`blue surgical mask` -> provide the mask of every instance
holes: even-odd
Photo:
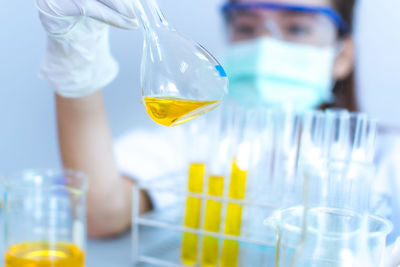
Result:
[[[335,46],[322,48],[306,45],[289,43],[265,37],[254,40],[233,44],[227,52],[224,63],[230,82],[229,99],[241,104],[254,106],[259,105],[291,109],[299,112],[317,107],[321,104],[331,100],[333,84],[332,77],[332,71],[336,54]]]

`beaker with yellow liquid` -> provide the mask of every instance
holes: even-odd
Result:
[[[85,267],[85,238],[86,234],[85,217],[85,195],[87,184],[87,177],[82,173],[71,171],[46,171],[31,170],[0,178],[1,182],[4,222],[4,267]]]
[[[175,126],[197,117],[214,108],[223,100],[227,93],[228,83],[227,75],[218,61],[202,46],[180,34],[168,23],[155,0],[134,0],[133,3],[139,22],[143,29],[144,41],[141,69],[141,78],[142,100],[150,117],[156,122],[165,126]]]
[[[18,244],[9,248],[5,255],[5,267],[55,267],[84,267],[85,253],[80,248],[73,244],[69,243],[58,243],[52,244],[49,242],[27,242]]]

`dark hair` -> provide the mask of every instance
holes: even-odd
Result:
[[[347,109],[351,111],[358,111],[358,106],[355,85],[355,74],[353,69],[351,74],[344,79],[337,81],[334,87],[333,91],[335,98],[332,103],[323,106],[325,107],[332,107],[343,108]],[[347,24],[349,26],[350,32],[351,35],[353,28],[353,21],[355,4],[356,0],[333,0],[333,6],[338,12]],[[349,36],[342,36],[343,39]]]

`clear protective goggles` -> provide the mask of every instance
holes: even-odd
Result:
[[[295,43],[311,45],[321,47],[329,46],[335,44],[338,38],[345,36],[349,33],[349,27],[338,13],[333,9],[329,7],[312,6],[271,2],[238,2],[234,3],[227,3],[222,8],[224,14],[231,28],[231,32],[233,41],[244,41],[267,35],[280,40]]]

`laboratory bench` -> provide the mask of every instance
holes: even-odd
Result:
[[[112,239],[104,240],[89,240],[87,244],[87,267],[124,267],[133,266],[132,261],[132,253],[131,234],[127,233],[123,235]]]

